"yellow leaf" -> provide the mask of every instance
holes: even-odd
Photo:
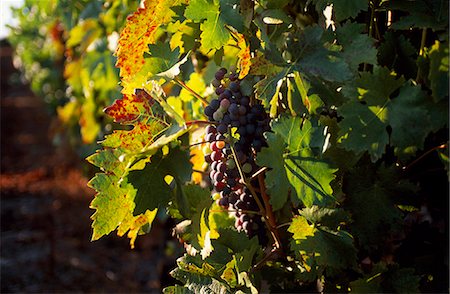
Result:
[[[151,210],[153,211],[148,210],[143,214],[138,215],[134,216],[130,213],[125,219],[119,226],[118,231],[118,236],[122,236],[128,231],[127,237],[130,238],[130,245],[133,250],[134,244],[140,229],[144,226],[148,224],[150,227],[157,213],[157,209]]]
[[[115,53],[117,57],[117,61],[116,66],[120,68],[120,75],[122,78],[122,84],[126,89],[128,83],[135,83],[133,76],[141,70],[144,64],[144,53],[148,51],[148,45],[156,43],[156,34],[157,30],[160,26],[168,23],[171,19],[175,12],[169,9],[173,6],[179,5],[186,2],[186,0],[162,0],[156,1],[146,0],[144,3],[144,8],[140,8],[132,15],[127,18],[127,23],[120,35],[117,49]]]
[[[79,123],[81,128],[80,132],[81,132],[82,139],[83,143],[88,143],[86,144],[92,143],[96,140],[97,136],[101,129],[100,125],[96,119],[97,106],[93,98],[88,98],[81,108],[81,115]]]
[[[78,117],[79,115],[79,104],[77,100],[73,100],[62,106],[57,107],[57,112],[59,120],[64,124],[69,124],[69,123],[74,117]]]
[[[234,33],[237,38],[237,45],[240,49],[238,56],[239,80],[240,79],[242,79],[249,73],[251,65],[251,61],[250,48],[247,44],[243,34],[235,33]]]
[[[203,171],[205,161],[203,151],[199,148],[193,148],[195,149],[191,149],[190,155],[191,155],[190,161],[193,165],[193,170],[196,170]],[[194,183],[199,184],[202,182],[202,174],[194,171],[192,174],[192,179]]]

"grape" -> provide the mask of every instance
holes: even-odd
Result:
[[[215,186],[216,191],[220,192],[221,191],[226,187],[226,184],[222,182],[216,182],[214,186]]]
[[[209,117],[212,116],[215,110],[210,106],[206,106],[204,111],[205,115]]]
[[[224,116],[223,112],[222,112],[219,110],[218,109],[215,113],[214,111],[213,118],[216,121],[220,121],[223,117]]]
[[[209,105],[205,107],[205,114],[209,120],[217,122],[217,126],[211,125],[205,129],[205,140],[210,142],[204,153],[212,152],[205,156],[205,161],[210,164],[210,180],[214,187],[213,198],[220,205],[225,208],[229,207],[235,209],[231,214],[236,218],[235,225],[238,230],[243,231],[250,237],[257,235],[262,245],[268,240],[262,218],[254,214],[248,214],[247,211],[260,211],[254,197],[261,197],[257,191],[253,196],[246,186],[245,180],[241,178],[237,168],[236,159],[240,162],[243,172],[248,175],[259,168],[255,162],[255,152],[259,152],[263,146],[267,146],[263,133],[270,130],[269,123],[269,118],[262,105],[251,105],[250,97],[243,95],[241,91],[239,76],[233,69],[228,77],[226,68],[221,68],[215,74],[215,78],[211,83],[215,88],[218,99],[212,99]],[[230,128],[236,128],[235,132],[239,136],[238,140],[229,137]],[[234,156],[231,147],[236,150]]]
[[[228,109],[230,105],[230,101],[227,99],[223,99],[220,103],[220,107],[224,109],[225,110],[227,110]]]
[[[213,161],[217,161],[221,159],[222,157],[222,155],[220,151],[213,151],[211,154],[211,158]]]
[[[222,85],[218,87],[217,87],[215,91],[216,94],[220,96],[224,91],[224,87]]]
[[[244,165],[243,163],[242,170],[245,173],[250,173],[252,170],[252,165],[249,163],[245,163]]]
[[[219,205],[223,207],[228,207],[229,203],[229,202],[227,197],[224,197],[219,200]]]
[[[248,135],[252,135],[254,134],[256,130],[255,126],[251,124],[247,124],[246,127],[246,131]]]
[[[239,114],[242,115],[246,114],[247,110],[246,107],[241,105],[238,110]]]
[[[232,95],[235,99],[240,100],[242,98],[242,94],[239,92],[232,92]]]
[[[240,116],[239,119],[239,124],[242,125],[246,125],[247,121],[247,120],[246,116]]]
[[[219,162],[217,165],[216,170],[221,171],[219,172],[225,173],[225,172],[227,168],[226,164],[222,163],[224,162]]]
[[[239,120],[239,116],[238,113],[230,113],[230,116],[229,114],[231,121],[237,121]]]
[[[234,169],[236,166],[235,160],[233,159],[228,159],[226,163],[228,169]]]
[[[234,81],[230,83],[229,87],[232,92],[236,92],[240,90],[240,86],[239,83],[240,82]]]
[[[220,172],[216,172],[214,176],[214,180],[217,182],[219,182],[223,180],[224,176],[224,174],[223,173],[219,171]]]
[[[216,72],[215,75],[215,79],[220,81],[221,80],[224,78],[226,72],[220,71],[222,70],[220,70]]]
[[[211,142],[215,140],[216,135],[212,133],[211,133],[207,134],[207,135],[205,139],[207,142]]]
[[[238,114],[239,110],[239,108],[237,104],[236,103],[232,103],[229,107],[228,110],[230,114]]]
[[[243,96],[240,100],[241,105],[248,106],[249,106],[250,101],[249,97],[245,96]]]
[[[217,131],[221,134],[225,134],[226,133],[228,129],[227,125],[222,123],[223,124],[221,124],[217,127]]]
[[[205,130],[207,134],[214,133],[212,134],[216,133],[216,129],[215,126],[211,125],[208,125]]]
[[[255,139],[252,143],[252,145],[255,150],[255,151],[259,152],[261,150],[262,146],[262,141],[258,139]]]
[[[218,99],[214,99],[211,101],[209,106],[215,111],[219,108],[220,104],[220,103]]]
[[[238,75],[235,73],[231,73],[229,77],[230,81],[236,81],[238,79]]]

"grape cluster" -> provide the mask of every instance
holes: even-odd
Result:
[[[263,136],[264,132],[269,130],[269,120],[262,105],[252,105],[249,97],[241,94],[240,81],[237,74],[233,72],[229,73],[226,68],[221,68],[216,73],[212,84],[218,97],[210,102],[205,108],[204,113],[212,123],[206,127],[205,141],[209,142],[210,152],[206,152],[205,159],[210,165],[210,178],[214,188],[213,196],[220,206],[230,210],[236,219],[235,225],[238,230],[242,230],[249,236],[258,236],[261,243],[267,241],[261,216],[256,213],[259,209],[254,197],[242,180],[238,168],[238,164],[241,168],[241,172],[247,177],[251,176],[258,168],[254,159],[257,152],[267,145]]]

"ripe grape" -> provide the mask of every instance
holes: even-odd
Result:
[[[211,83],[216,88],[215,92],[218,97],[211,101],[204,111],[209,121],[214,121],[217,126],[209,125],[205,130],[205,141],[210,142],[209,149],[210,154],[205,155],[205,160],[211,165],[209,174],[213,187],[212,197],[221,206],[234,211],[229,212],[236,217],[235,227],[240,231],[244,231],[250,237],[257,236],[262,244],[268,241],[262,218],[257,213],[259,208],[254,197],[261,197],[258,193],[252,194],[246,186],[246,181],[258,167],[255,162],[255,152],[259,152],[266,144],[263,133],[270,130],[268,117],[262,105],[251,103],[250,97],[242,94],[238,75],[233,69],[227,77],[228,69],[222,68],[215,73],[215,78]],[[246,178],[242,179],[238,169],[238,163]],[[239,137],[231,137],[231,128],[237,128],[232,131]]]

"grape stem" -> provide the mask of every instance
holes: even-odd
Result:
[[[182,81],[176,77],[172,80],[176,83],[188,91],[195,97],[201,101],[205,106],[209,104],[202,96],[188,86]]]
[[[442,144],[438,146],[434,147],[431,149],[427,151],[419,157],[409,164],[409,165],[402,168],[403,171],[407,171],[414,165],[425,157],[427,156],[434,151],[439,149],[443,149],[448,147],[448,142],[443,144]]]
[[[254,265],[250,271],[253,272],[257,270],[264,264],[275,254],[281,249],[277,248],[273,248],[269,253],[264,256],[258,263]]]
[[[237,209],[219,210],[216,210],[212,209],[208,211],[211,212],[237,212],[247,214],[256,214],[260,215],[260,212],[256,211],[247,210]]]
[[[192,169],[193,172],[199,173],[204,175],[208,175],[209,173],[208,172],[195,169]]]
[[[208,121],[202,120],[193,120],[191,121],[187,121],[186,124],[185,122],[186,126],[190,126],[195,124],[200,125],[204,124],[205,125],[217,125],[220,123]]]

